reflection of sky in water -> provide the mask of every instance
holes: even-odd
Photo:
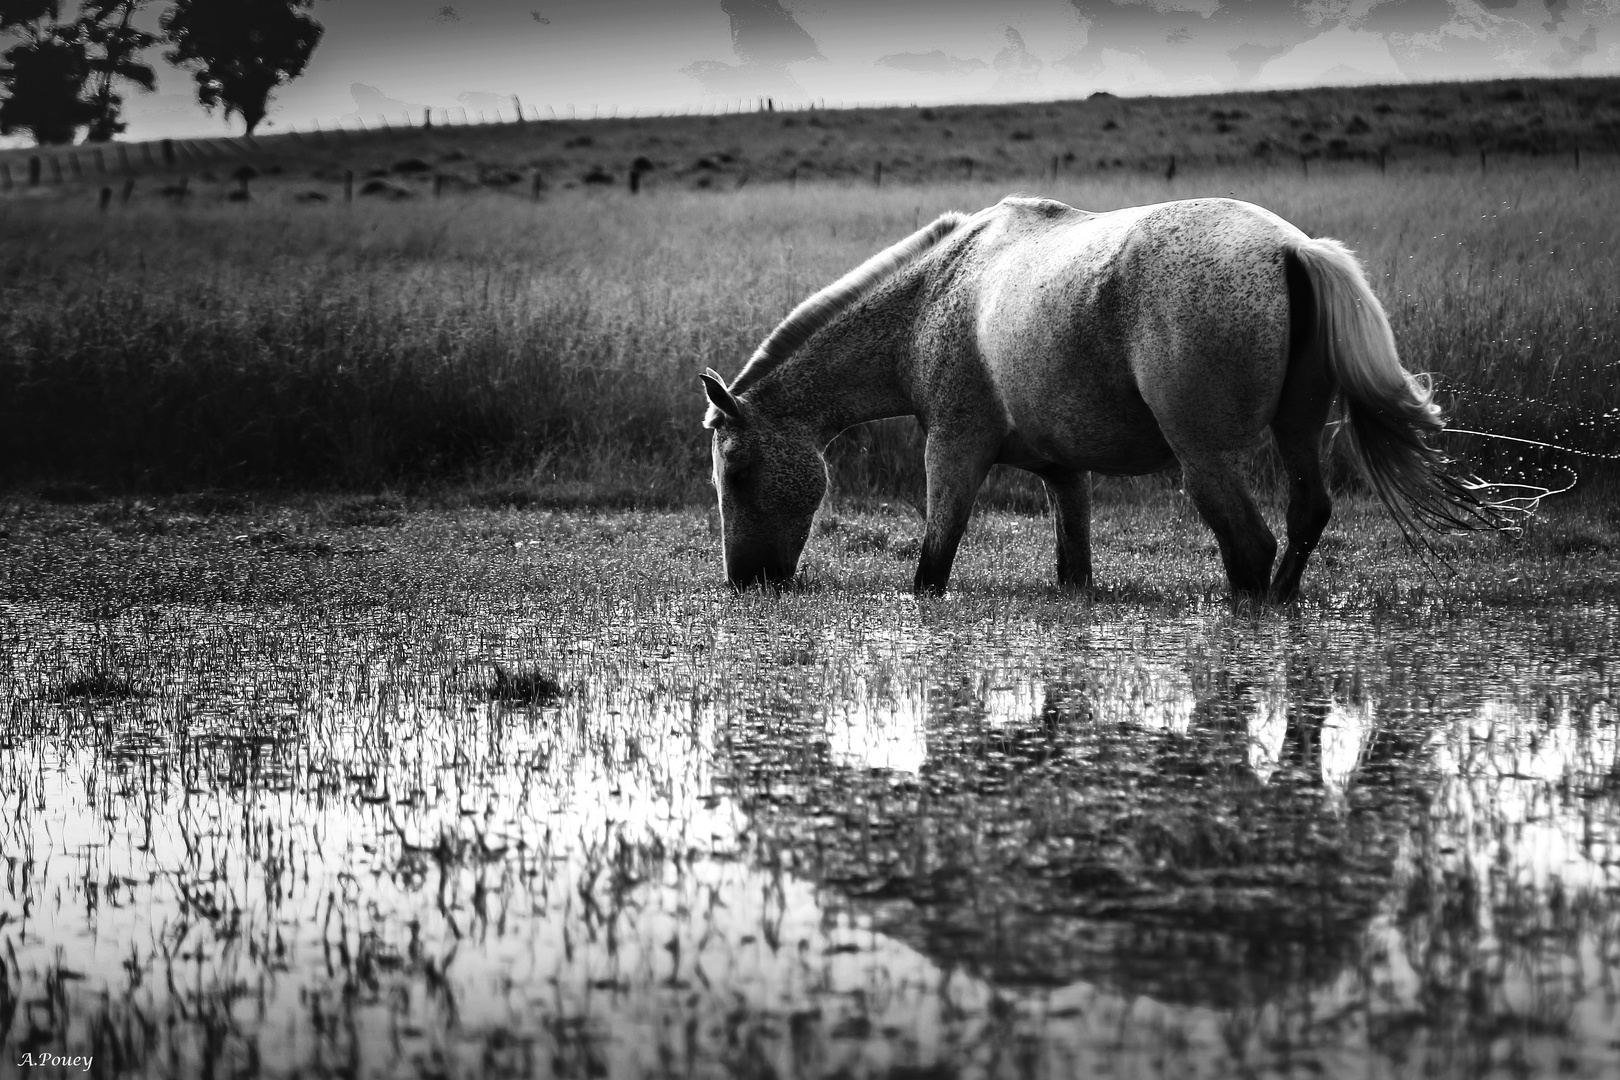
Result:
[[[11,793],[0,836],[8,867],[0,934],[16,952],[23,999],[9,1041],[46,1022],[45,972],[68,970],[75,1042],[84,1042],[103,989],[156,1017],[182,1003],[226,1033],[221,1051],[184,1023],[176,1036],[182,1061],[239,1053],[251,1038],[265,1069],[287,1071],[365,1051],[372,1068],[443,1061],[468,1069],[540,1039],[548,1054],[593,1059],[615,1076],[660,1072],[689,1052],[736,1065],[738,1017],[769,1021],[753,1052],[785,1074],[806,1062],[860,1073],[965,1056],[1018,1026],[1050,1068],[1135,1055],[1146,1076],[1172,1029],[1184,1058],[1271,1053],[1232,1037],[1240,1021],[1274,1043],[1307,1013],[1354,1007],[1392,1020],[1421,1014],[1435,978],[1468,979],[1434,959],[1464,919],[1476,958],[1504,965],[1490,992],[1502,1017],[1558,1016],[1520,1051],[1572,1055],[1577,1075],[1614,1063],[1614,932],[1620,827],[1601,780],[1618,767],[1612,688],[1583,657],[1538,656],[1531,627],[1473,628],[1475,659],[1429,666],[1445,645],[1401,667],[1376,628],[1351,622],[1240,624],[1207,615],[1155,624],[1091,620],[1057,633],[1032,625],[938,629],[904,599],[858,642],[788,640],[762,615],[724,632],[681,631],[732,657],[747,680],[721,683],[670,629],[558,640],[563,681],[579,691],[553,707],[513,711],[470,698],[451,669],[421,670],[396,626],[358,626],[339,634],[269,621],[254,665],[219,653],[219,616],[177,613],[163,626],[103,631],[173,644],[182,684],[156,698],[108,705],[40,706],[20,673],[106,643],[37,611],[5,613],[14,707],[105,726],[114,736],[45,738],[7,752],[0,789]],[[867,907],[811,882],[791,839],[767,834],[737,797],[801,800],[822,769],[921,776],[964,730],[1007,739],[1046,723],[1174,740],[1227,739],[1253,782],[1319,786],[1325,816],[1365,814],[1367,769],[1395,769],[1417,789],[1384,899],[1362,932],[1370,962],[1240,1015],[1208,1004],[1158,1001],[1087,979],[1040,991],[998,989],[935,953],[876,930]],[[760,743],[783,758],[751,775],[740,729],[807,719],[811,738]],[[1568,951],[1509,939],[1542,925],[1512,904],[1579,912]],[[1351,1060],[1382,1053],[1368,1033],[1325,1028],[1295,1033]],[[1411,917],[1419,887],[1467,881],[1441,919]],[[503,656],[524,630],[475,628],[459,651]],[[1354,691],[1322,692],[1327,668],[1355,673]],[[1603,649],[1613,616],[1587,613],[1585,632]],[[1520,643],[1513,661],[1485,662],[1502,640]]]

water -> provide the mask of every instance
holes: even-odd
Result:
[[[460,1076],[1610,1076],[1620,1068],[1620,739],[1612,668],[1620,610],[1608,603],[1520,610],[1317,611],[1250,619],[1216,604],[1185,606],[975,597],[922,604],[891,590],[832,589],[779,599],[729,597],[709,586],[697,553],[671,555],[702,587],[647,578],[559,579],[550,556],[511,544],[498,557],[525,568],[533,595],[499,598],[438,583],[370,605],[296,597],[273,605],[13,601],[0,612],[9,715],[0,746],[0,1075],[80,1075],[76,1068],[25,1068],[26,1054],[93,1055],[93,1075]],[[533,703],[492,697],[493,665],[544,665],[560,693]],[[405,571],[374,552],[279,563],[286,579]],[[638,543],[600,535],[605,559]]]

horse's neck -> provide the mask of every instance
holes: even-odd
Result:
[[[903,270],[812,336],[794,355],[760,381],[754,391],[772,413],[810,423],[825,443],[850,426],[881,418],[915,414],[908,377],[919,293],[912,275]]]

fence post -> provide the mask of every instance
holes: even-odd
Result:
[[[435,173],[433,180],[433,194],[435,201],[441,198],[444,180],[443,174]]]
[[[73,151],[69,151],[68,154],[70,170],[72,174],[76,179],[82,177],[82,169],[77,154]]]
[[[13,189],[13,183],[9,163],[4,162],[0,162],[0,190],[9,191]]]
[[[38,155],[34,155],[29,158],[28,167],[28,182],[30,187],[36,187],[40,184],[42,167],[42,161]]]
[[[514,106],[516,121],[520,123],[523,121],[523,115],[521,102],[517,94],[513,94],[512,98]]]
[[[54,154],[49,157],[51,168],[53,182],[59,185],[63,182],[63,173],[59,156]]]
[[[880,187],[882,179],[882,161],[877,161],[874,166],[873,182],[875,187]]]
[[[130,177],[125,180],[122,188],[121,201],[121,205],[127,205],[134,191],[136,184],[134,177]]]
[[[1177,165],[1175,156],[1171,154],[1165,174],[1165,178],[1167,182],[1173,181],[1177,172]]]
[[[99,210],[104,214],[108,209],[112,199],[112,188],[109,186],[104,186],[100,189],[99,196]]]
[[[346,170],[344,177],[344,200],[346,204],[352,202],[353,196],[353,188],[354,174],[352,170]]]
[[[126,146],[120,142],[117,148],[121,171],[127,174],[131,169]]]
[[[142,153],[142,162],[144,165],[151,166],[155,165],[150,142],[143,142],[140,144]]]
[[[1479,152],[1480,171],[1483,176],[1487,171],[1487,151],[1482,147]]]
[[[176,156],[174,142],[171,138],[165,138],[162,142],[162,154],[165,166],[173,166],[176,161]]]
[[[531,194],[532,200],[538,202],[544,185],[542,175],[540,171],[536,169],[533,174],[531,184]]]
[[[94,151],[94,155],[96,163],[96,168],[99,173],[106,173],[106,168],[104,155],[102,149],[98,147]]]
[[[423,128],[432,128],[432,111],[431,107],[425,107],[424,111]]]

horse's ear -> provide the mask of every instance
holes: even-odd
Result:
[[[731,421],[740,423],[742,419],[742,412],[738,403],[726,386],[721,376],[712,369],[706,369],[700,375],[706,394],[714,409]]]

